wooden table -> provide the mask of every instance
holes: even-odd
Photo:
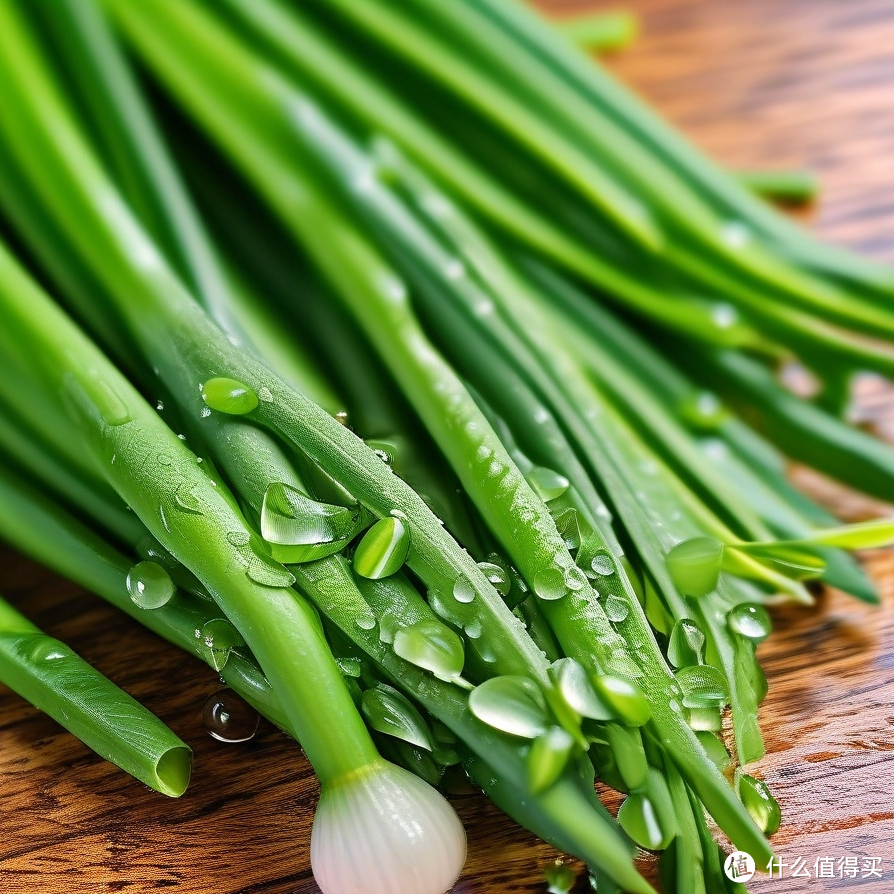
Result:
[[[250,744],[225,746],[206,735],[201,724],[201,704],[220,687],[214,673],[79,590],[8,551],[0,551],[0,588],[47,630],[60,637],[164,719],[195,751],[194,781],[187,795],[176,802],[155,794],[105,763],[37,711],[0,687],[0,893],[5,894],[72,894],[170,889],[197,894],[315,894],[308,863],[309,828],[317,789],[308,765],[293,742],[266,724]],[[824,196],[810,223],[825,237],[894,262],[894,3],[878,0],[636,0],[625,5],[642,15],[644,34],[635,46],[609,63],[705,148],[731,167],[810,167],[823,175]],[[771,689],[761,715],[769,753],[757,768],[779,797],[785,820],[774,842],[787,864],[785,881],[762,879],[750,884],[754,893],[837,890],[842,879],[789,878],[792,863],[800,857],[814,876],[817,858],[881,858],[882,880],[856,879],[861,894],[894,892],[894,808],[890,787],[894,777],[894,624],[890,610],[894,585],[890,552],[867,559],[885,594],[885,609],[873,611],[830,593],[814,609],[777,612],[777,630],[761,650]],[[469,863],[455,892],[543,892],[542,868],[555,855],[476,796],[456,803],[470,833]],[[797,476],[851,518],[867,513],[866,504],[796,469]],[[894,404],[884,388],[867,385],[862,404],[882,428],[894,418]],[[591,4],[552,1],[550,8],[570,10]],[[576,891],[590,890],[582,878]]]

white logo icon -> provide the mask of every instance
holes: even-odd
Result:
[[[751,855],[746,852],[740,851],[735,851],[726,858],[724,865],[724,870],[726,877],[735,882],[742,883],[749,881],[754,875],[756,870],[755,863]]]

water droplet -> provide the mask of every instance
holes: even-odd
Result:
[[[466,275],[466,268],[462,261],[456,258],[453,258],[448,261],[444,268],[444,274],[448,279],[455,280],[459,279]]]
[[[749,813],[766,836],[772,835],[778,830],[781,820],[781,812],[778,802],[770,791],[766,783],[752,776],[743,774],[739,779],[739,796]]]
[[[581,544],[581,535],[578,514],[577,510],[573,508],[567,508],[556,515],[554,519],[557,530],[562,537],[568,550],[573,551],[579,548]]]
[[[474,618],[466,622],[463,629],[467,637],[471,639],[478,639],[482,636],[483,630],[481,622],[477,619]]]
[[[548,502],[561,496],[568,490],[570,483],[566,477],[548,468],[540,466],[535,466],[525,476],[531,486],[544,502]]]
[[[694,665],[682,668],[675,673],[675,679],[679,686],[682,693],[682,702],[685,707],[697,709],[707,708],[720,709],[729,701],[729,688],[725,677],[718,669],[710,665]]]
[[[630,794],[621,806],[617,819],[622,828],[635,843],[648,850],[661,850],[667,846],[675,831],[673,826],[666,827],[661,821],[656,806],[645,792],[637,791]]]
[[[427,723],[419,712],[405,696],[397,690],[385,684],[379,683],[375,687],[364,691],[361,700],[361,709],[369,725],[375,730],[402,740],[430,752],[432,748],[432,738]]]
[[[251,545],[247,548],[245,554],[248,560],[245,573],[253,582],[272,588],[290,587],[295,581],[295,576],[269,555],[262,551],[263,540],[256,544],[253,540]]]
[[[565,577],[561,569],[556,566],[552,566],[538,571],[532,582],[534,590],[538,597],[547,601],[552,601],[560,599],[565,596],[567,591],[565,581]]]
[[[546,732],[534,739],[527,760],[527,773],[531,790],[536,793],[544,791],[556,781],[564,770],[573,751],[575,744],[573,737],[565,730],[560,727],[550,727]]]
[[[507,595],[511,586],[508,571],[502,566],[493,562],[480,562],[478,565],[491,585],[503,596]]]
[[[379,641],[388,645],[393,645],[395,637],[402,626],[402,619],[399,614],[391,608],[387,608],[378,618],[379,631],[378,634]]]
[[[163,411],[165,407],[164,403],[160,398],[157,402],[156,407],[157,411]]]
[[[266,403],[273,403],[273,396],[270,390],[267,386],[262,386],[257,393],[260,401]]]
[[[131,599],[138,607],[145,609],[157,609],[167,604],[175,593],[175,587],[167,571],[156,562],[147,560],[138,563],[131,568],[126,579],[126,586]]]
[[[670,634],[667,653],[668,661],[676,668],[680,668],[700,664],[703,660],[706,637],[700,627],[693,621],[683,617],[676,622]]]
[[[742,604],[731,610],[726,619],[731,630],[751,640],[760,643],[768,637],[772,629],[772,623],[768,613],[762,606],[756,605]]]
[[[358,508],[319,502],[308,497],[289,485],[276,482],[267,487],[263,499],[260,522],[262,536],[269,543],[292,547],[314,547],[324,544],[332,544],[332,550],[311,550],[306,557],[302,550],[291,550],[286,561],[293,563],[307,561],[340,551],[359,531],[361,523],[361,514]]]
[[[443,620],[453,625],[461,627],[466,617],[466,612],[460,611],[467,608],[452,598],[452,594],[446,598],[444,594],[437,590],[433,589],[428,591],[428,602],[434,612]]]
[[[555,662],[549,669],[549,676],[565,703],[575,712],[581,716],[604,721],[617,719],[616,711],[599,698],[584,667],[573,658],[564,658]]]
[[[343,676],[354,678],[358,678],[361,676],[362,668],[360,660],[354,657],[336,656],[336,662]]]
[[[723,423],[728,416],[728,411],[724,405],[714,393],[704,390],[697,390],[687,395],[680,407],[680,413],[684,421],[693,427],[700,430],[713,430]]]
[[[232,690],[223,689],[207,699],[203,707],[202,715],[204,728],[213,738],[226,743],[239,743],[251,740],[256,734],[259,723],[259,713],[235,694]]]
[[[682,594],[697,597],[703,596],[712,591],[717,585],[723,559],[724,543],[712,537],[697,537],[679,542],[666,554],[666,559],[668,570],[674,583]]]
[[[172,455],[165,453],[158,453],[156,456],[156,460],[159,465],[166,466],[170,466],[173,461]]]
[[[713,322],[719,329],[726,330],[734,326],[739,320],[739,315],[735,307],[727,303],[718,303],[713,306],[711,313],[711,318]]]
[[[603,550],[595,552],[590,564],[594,573],[601,576],[609,576],[615,573],[615,566],[614,559],[608,551]]]
[[[211,378],[203,384],[201,394],[203,400],[209,409],[232,415],[243,415],[251,412],[258,406],[258,396],[250,387],[239,381],[224,377]]]
[[[74,657],[74,653],[67,645],[56,639],[41,633],[20,636],[16,645],[16,651],[33,663],[59,661]]]
[[[355,622],[358,628],[368,631],[374,629],[376,625],[376,619],[372,613],[360,612],[355,618]]]
[[[353,568],[358,575],[371,579],[379,579],[390,576],[400,570],[406,560],[410,546],[410,528],[404,519],[391,515],[376,522],[365,534],[356,548],[353,559]]]
[[[238,556],[235,560],[237,566],[253,581],[262,585],[272,587],[288,587],[294,583],[295,578],[286,568],[272,557],[269,545],[255,535],[243,530],[227,533],[227,541],[234,546]]]
[[[472,602],[475,597],[475,590],[472,584],[466,577],[461,575],[454,582],[452,593],[454,598],[459,602],[467,604]]]
[[[626,619],[629,613],[629,608],[626,602],[622,599],[612,594],[608,596],[604,603],[605,613],[609,620],[615,623],[621,623]]]
[[[567,589],[576,592],[584,589],[589,583],[585,575],[577,566],[572,566],[566,570],[564,577],[564,582]]]
[[[193,514],[201,514],[202,510],[201,504],[196,496],[193,488],[189,484],[183,483],[178,489],[175,495],[175,505],[181,510]]]
[[[451,629],[433,618],[429,618],[397,631],[394,636],[393,646],[395,654],[406,661],[431,672],[440,679],[449,681],[461,674],[464,663],[464,650],[461,638]]]
[[[640,726],[647,722],[651,716],[651,711],[641,689],[632,681],[619,676],[607,675],[601,675],[591,678],[598,697],[614,710],[616,714],[632,725]]]
[[[208,406],[201,408],[200,415],[203,418],[209,418],[211,414],[211,410]]]
[[[724,222],[721,229],[721,237],[726,244],[732,248],[738,249],[743,247],[748,244],[752,237],[750,228],[745,223],[735,220]]]
[[[344,427],[349,427],[349,414],[345,411],[339,411],[334,414],[335,420]]]
[[[474,716],[488,725],[507,733],[525,738],[533,738],[545,732],[550,725],[545,698],[539,687],[534,681],[522,676],[498,676],[485,681],[474,689],[469,696],[469,707]]]
[[[201,628],[199,640],[199,651],[202,659],[216,671],[223,670],[233,649],[245,646],[244,640],[232,623],[228,619],[218,618],[207,621]]]
[[[497,659],[496,653],[487,642],[479,641],[475,643],[475,649],[481,659],[487,664],[492,664],[496,663]]]
[[[392,459],[391,455],[384,450],[379,448],[374,447],[373,450],[377,457],[383,462],[387,465],[392,465]]]

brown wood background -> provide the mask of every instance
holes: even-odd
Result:
[[[316,784],[298,748],[266,724],[251,744],[224,746],[203,733],[201,705],[219,687],[215,674],[84,593],[6,550],[0,550],[0,591],[166,720],[196,751],[192,787],[179,802],[158,796],[102,761],[41,714],[0,686],[0,893],[148,891],[168,887],[194,894],[316,894],[308,866],[308,834]],[[642,16],[643,35],[634,47],[609,63],[706,149],[732,167],[810,167],[823,175],[824,197],[809,221],[824,237],[894,262],[894,2],[879,0],[634,0],[625,5]],[[775,841],[784,861],[830,857],[882,857],[883,879],[851,882],[866,894],[894,892],[894,808],[891,791],[894,774],[894,646],[892,554],[880,553],[866,559],[885,592],[885,608],[874,611],[827,593],[815,609],[778,612],[776,633],[761,649],[771,691],[761,713],[770,751],[758,768],[780,799],[785,819]],[[475,796],[456,802],[470,835],[469,863],[455,892],[545,892],[541,873],[552,853]],[[787,879],[753,881],[753,892],[827,891],[843,886],[845,879]],[[800,479],[852,518],[867,514],[866,504],[795,469]],[[894,404],[885,388],[867,383],[862,406],[881,427],[894,421]],[[555,11],[591,8],[592,3],[543,2]]]

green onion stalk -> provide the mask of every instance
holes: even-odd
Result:
[[[97,753],[155,790],[171,797],[179,797],[188,787],[191,765],[191,750],[165,724],[73,652],[69,646],[39,629],[9,603],[0,598],[0,681],[61,724]]]
[[[346,815],[359,819],[358,833],[374,840],[414,884],[414,890],[441,890],[457,876],[465,854],[464,836],[454,813],[433,790],[412,774],[384,761],[378,754],[346,688],[312,609],[290,586],[294,576],[268,556],[231,502],[217,489],[196,462],[196,458],[94,346],[60,312],[4,251],[0,273],[4,303],[4,350],[10,353],[27,344],[36,354],[34,373],[45,381],[45,387],[63,396],[65,408],[72,413],[86,446],[106,468],[109,479],[161,544],[196,574],[256,656],[283,703],[283,711],[319,775],[323,792],[313,828],[312,859],[321,888],[337,892],[345,882],[342,830]],[[156,590],[173,588],[168,573],[156,562],[146,561],[131,568],[126,583],[153,607]],[[380,812],[417,818],[421,834],[410,837],[371,818]],[[390,890],[391,879],[384,877],[382,890]]]
[[[464,838],[452,810],[429,789],[380,758],[356,710],[309,606],[290,587],[294,577],[269,557],[232,502],[214,486],[185,445],[157,417],[127,381],[53,305],[4,251],[2,261],[5,352],[23,362],[31,355],[33,376],[75,417],[89,451],[120,495],[134,508],[149,530],[172,554],[195,571],[230,620],[235,623],[283,700],[285,712],[322,780],[323,794],[315,825],[315,861],[322,885],[336,891],[344,863],[337,851],[339,817],[345,810],[364,810],[377,801],[418,816],[425,834],[409,842],[398,833],[382,843],[395,850],[395,864],[405,863],[416,882],[439,890],[457,875],[464,852]],[[143,278],[113,259],[108,266],[111,279],[119,284],[133,278],[142,283],[155,277],[182,291],[150,241],[137,228],[117,232],[133,253]],[[11,8],[3,7],[4,33],[13,47],[3,71],[7,85],[19,88],[14,59],[33,74],[40,71],[24,29]],[[4,132],[14,146],[33,123],[54,129],[65,121],[50,114],[36,122],[4,114]],[[126,226],[127,208],[113,190],[93,194],[118,226]],[[77,210],[78,184],[56,177],[52,188],[61,186],[60,203]],[[56,102],[51,85],[38,75],[29,85],[51,110]],[[441,860],[428,862],[419,856],[422,838],[437,848]],[[76,163],[92,167],[89,152],[75,141]],[[163,573],[152,568],[142,586],[150,588]]]
[[[810,269],[839,279],[850,287],[879,296],[890,296],[894,281],[890,269],[857,257],[846,251],[820,243],[801,227],[767,207],[665,122],[636,95],[591,59],[573,51],[548,28],[533,11],[520,2],[505,3],[500,0],[473,0],[473,5],[511,34],[517,43],[546,63],[572,89],[587,102],[599,108],[655,154],[671,172],[729,220],[742,222],[754,232],[766,238],[770,249],[782,257],[793,259]]]
[[[765,863],[779,810],[765,786],[740,768],[764,753],[756,712],[767,686],[754,652],[771,628],[765,605],[785,599],[811,603],[806,583],[819,577],[871,603],[876,590],[845,550],[888,544],[894,531],[885,521],[845,527],[789,485],[779,453],[695,381],[711,385],[784,451],[873,492],[890,470],[890,450],[837,419],[855,369],[892,370],[890,277],[841,253],[825,256],[727,176],[709,167],[601,72],[512,3],[342,0],[296,8],[277,1],[105,3],[132,47],[266,203],[233,226],[236,250],[225,255],[210,237],[100,7],[89,0],[63,0],[56,14],[0,6],[4,107],[0,112],[0,208],[81,322],[143,392],[160,398],[156,414],[4,252],[0,289],[10,296],[1,347],[18,385],[0,384],[0,453],[52,493],[50,502],[0,476],[0,487],[26,523],[15,533],[12,510],[0,513],[0,533],[96,591],[168,638],[234,675],[234,687],[303,743],[324,784],[311,851],[323,890],[347,886],[338,817],[354,812],[368,831],[382,805],[426,813],[438,858],[426,866],[400,833],[383,825],[377,847],[403,855],[363,884],[395,891],[402,859],[417,891],[446,886],[461,866],[461,829],[434,793],[380,758],[377,746],[433,784],[458,761],[499,806],[547,840],[589,862],[601,887],[651,890],[632,868],[630,845],[593,793],[593,772],[627,794],[617,822],[635,844],[661,851],[664,884],[696,893],[725,883],[703,808],[735,843]],[[823,374],[825,390],[810,404],[784,390],[771,368],[794,357]],[[329,726],[295,674],[299,659],[336,702]],[[286,231],[274,251],[256,236],[269,209]],[[314,267],[314,284],[294,300],[297,253]],[[719,734],[724,706],[730,705],[737,769]],[[212,217],[229,218],[232,200],[211,182]],[[221,640],[210,652],[187,635],[197,621]],[[201,186],[212,180],[192,145],[184,152]],[[310,336],[292,340],[283,316],[309,326]],[[50,532],[70,547],[63,556],[47,555]],[[62,346],[44,344],[47,326],[62,327]],[[229,258],[255,255],[249,278]],[[439,127],[460,114],[467,128]]]
[[[777,351],[754,327],[804,352],[804,359],[834,379],[857,367],[890,372],[892,355],[862,336],[891,331],[890,313],[867,296],[889,274],[841,255],[842,266],[862,272],[860,286],[792,262],[786,252],[751,237],[754,214],[746,222],[718,211],[716,197],[703,197],[663,155],[672,138],[656,146],[655,132],[665,132],[617,84],[594,67],[600,97],[592,83],[582,92],[574,81],[588,63],[548,32],[535,38],[534,24],[516,4],[464,3],[445,7],[420,2],[398,12],[364,3],[305,9],[305,20],[269,1],[239,12],[291,65],[306,72],[351,115],[388,132],[411,154],[503,227],[597,285],[616,301],[692,338],[717,342],[720,338]],[[594,212],[558,172],[582,149],[642,201],[640,215],[667,235],[658,254],[616,232],[601,234],[606,222],[580,223]],[[515,151],[538,169],[538,179],[525,172],[510,187],[523,194],[528,183],[552,178],[553,187],[528,200],[544,219],[563,222],[557,239],[540,242],[537,229],[509,218],[501,204],[491,201],[493,178],[485,166],[507,178],[513,169],[529,170],[529,164],[509,164],[493,148],[509,137]],[[334,55],[311,61],[304,41],[321,42],[330,41],[333,53],[367,48],[374,60],[383,52],[389,59],[374,69],[383,86],[373,95],[368,87],[362,103],[346,95],[334,76]],[[436,106],[422,107],[414,86],[420,79],[456,104],[455,114],[473,117],[476,125],[453,132],[450,151],[406,122],[436,115]],[[515,132],[523,116],[504,121],[505,97],[539,111],[543,126],[524,137]],[[471,190],[458,174],[473,167],[476,185],[489,176],[488,190]],[[748,193],[724,174],[724,189],[748,206]],[[639,269],[638,290],[616,277],[622,269]],[[694,315],[699,294],[717,295],[698,321]],[[464,145],[490,128],[493,132],[481,147]],[[593,266],[599,254],[614,259],[603,271]],[[614,213],[623,214],[628,202],[612,202]],[[826,323],[819,314],[846,324],[846,329]],[[567,251],[570,242],[584,251]],[[557,207],[560,194],[568,207]],[[566,59],[557,60],[563,45]]]
[[[511,544],[513,561],[545,602],[547,614],[558,615],[569,638],[574,639],[584,616],[592,629],[584,652],[580,640],[571,652],[594,672],[605,674],[626,656],[625,644],[596,602],[581,616],[590,585],[570,555],[548,512],[517,469],[477,408],[458,387],[446,384],[442,368],[413,320],[402,283],[376,257],[321,195],[270,149],[289,135],[280,131],[289,123],[272,117],[262,123],[270,139],[261,144],[243,123],[238,126],[216,106],[213,90],[191,70],[178,65],[171,49],[176,27],[167,27],[165,46],[154,36],[148,16],[136,26],[129,8],[118,11],[161,75],[169,77],[197,116],[203,117],[309,250],[344,297],[355,296],[353,311],[396,374],[404,373],[401,382],[419,412],[442,435],[438,438],[467,488],[479,488],[487,468],[498,467],[500,487],[485,516],[502,541]],[[690,782],[748,845],[762,853],[767,848],[746,814],[681,717],[667,710],[668,699],[657,691],[673,682],[655,645],[651,665],[652,711],[661,712],[659,725],[676,730],[687,744],[679,749]],[[254,85],[270,86],[245,101],[256,120],[266,106],[278,103],[286,114],[314,116],[315,110],[287,91],[268,68],[244,78],[235,73],[241,59],[238,47],[226,45],[211,21],[197,24],[198,11],[191,9],[185,17],[191,40],[198,41],[191,53],[208,46],[207,65],[214,65],[216,59],[227,58],[227,89],[250,91]],[[633,621],[638,638],[654,644],[644,620]],[[302,194],[313,196],[313,217],[293,199]],[[184,20],[179,11],[157,3],[152,12]],[[509,503],[528,524],[518,532]],[[576,594],[563,601],[567,584]],[[400,339],[388,337],[388,333],[400,333]],[[325,248],[319,239],[325,231]]]
[[[133,321],[155,302],[153,326],[128,327],[173,392],[179,393],[183,408],[204,419],[216,412],[232,416],[246,416],[277,431],[313,460],[332,470],[383,523],[402,517],[413,534],[408,563],[429,585],[440,585],[450,593],[460,582],[473,598],[480,595],[481,614],[489,629],[480,637],[479,652],[491,649],[482,659],[526,672],[543,666],[541,655],[479,569],[451,540],[421,500],[368,448],[328,414],[286,386],[250,355],[239,351],[200,313],[97,165],[46,80],[42,80],[35,55],[29,58],[26,39],[16,43],[35,84],[44,89],[36,105],[17,92],[16,114],[3,118],[4,131],[22,169],[32,175],[31,186],[60,228],[64,228],[111,300],[123,294],[114,307],[118,314]],[[214,571],[198,567],[198,557],[178,543],[183,533],[168,523],[169,513],[180,509],[194,526],[207,516],[198,487],[188,478],[167,494],[168,504],[142,518],[154,536],[199,577],[241,631],[278,692],[283,681],[264,641],[254,643],[246,604],[229,593],[224,601],[222,584]],[[206,489],[208,498],[215,494],[214,515],[230,514],[229,528],[239,519],[241,530],[229,531],[225,542],[237,552],[223,566],[239,565],[254,583],[281,590],[294,576],[274,561],[237,513],[234,504],[221,489]],[[649,888],[629,867],[629,859],[620,837],[614,846],[585,828],[572,848],[589,856],[589,850],[633,891]],[[55,153],[56,176],[52,185],[37,182],[36,169],[22,148],[33,140],[42,147],[44,163]],[[284,708],[312,760],[327,733],[311,726],[308,734],[294,719],[305,719],[283,696]],[[123,468],[133,448],[147,447],[143,437],[119,444],[115,433],[99,426],[107,440],[106,463],[114,456],[118,468]],[[328,755],[323,746],[323,806],[330,790],[340,791],[338,772],[351,755]],[[47,135],[63,129],[72,164],[64,161]],[[111,394],[107,411],[127,424],[119,405],[127,403],[119,394]],[[171,466],[182,471],[177,455],[187,449],[169,430],[167,436],[175,441]],[[75,236],[86,219],[91,222],[90,238]],[[201,393],[191,388],[196,397],[187,397],[186,383],[202,383]],[[296,626],[310,636],[306,623],[285,628],[293,641]],[[141,507],[153,494],[145,485],[140,491]],[[547,817],[558,821],[561,813],[555,806],[547,809]],[[543,799],[556,805],[561,786]],[[7,85],[20,91],[17,79],[8,72]],[[567,819],[566,826],[574,829],[583,814],[577,810],[578,819]],[[189,464],[193,477],[205,478],[196,465]],[[149,424],[141,406],[139,422]],[[326,761],[338,762],[335,771]],[[589,802],[594,811],[592,789]]]
[[[657,152],[648,152],[634,132],[606,102],[586,101],[527,41],[517,39],[513,29],[495,21],[493,1],[444,5],[422,0],[407,5],[399,16],[390,9],[379,15],[371,2],[337,2],[337,6],[339,28],[353,29],[443,85],[470,107],[483,110],[489,124],[499,128],[522,147],[525,139],[514,131],[524,119],[504,120],[496,106],[499,92],[512,87],[514,100],[540,112],[534,152],[548,165],[557,170],[583,147],[589,150],[592,161],[643,201],[642,217],[652,222],[666,238],[659,243],[664,262],[676,272],[719,284],[721,271],[730,297],[764,315],[772,310],[757,292],[746,293],[724,271],[733,272],[740,281],[812,308],[822,308],[832,319],[838,314],[852,326],[870,332],[890,326],[890,316],[858,290],[842,291],[834,281],[823,281],[809,271],[782,259],[759,240],[731,238],[726,219],[696,190],[689,188]],[[514,3],[506,5],[501,18],[522,18]],[[699,262],[694,249],[711,255],[711,269]],[[624,206],[611,200],[613,214]],[[540,37],[541,46],[550,40],[549,35]],[[586,191],[577,192],[586,203]]]
[[[287,8],[277,0],[263,0],[257,3],[228,0],[242,24],[251,27],[300,80],[305,90],[324,105],[332,104],[366,130],[376,130],[390,136],[408,155],[424,164],[427,171],[517,239],[532,246],[636,308],[674,330],[718,345],[760,347],[764,341],[755,330],[729,319],[728,305],[701,300],[691,292],[663,283],[657,285],[601,258],[586,242],[550,224],[551,217],[524,203],[509,187],[461,147],[445,139],[443,133],[399,95],[374,79],[357,62],[355,52],[340,46],[333,36],[307,16],[308,9]]]

